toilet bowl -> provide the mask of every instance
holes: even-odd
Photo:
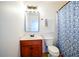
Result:
[[[59,55],[59,49],[55,46],[51,45],[53,46],[48,46],[48,50],[49,54],[53,57],[58,57]]]

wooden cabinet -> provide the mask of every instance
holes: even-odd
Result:
[[[21,57],[42,57],[42,40],[20,40],[20,53]]]

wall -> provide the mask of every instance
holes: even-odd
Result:
[[[19,37],[23,35],[24,31],[24,26],[23,28],[24,23],[23,19],[24,21],[24,16],[23,15],[20,11],[20,10],[17,9],[20,8],[20,4],[15,2],[0,2],[0,56],[19,56]]]
[[[60,0],[60,2],[56,1],[52,2],[48,1],[41,1],[43,2],[39,1],[40,2],[36,1],[34,1],[30,2],[32,1],[28,2],[29,1],[25,2],[26,8],[28,5],[32,5],[37,6],[38,9],[37,10],[39,11],[40,15],[40,29],[39,33],[35,33],[35,34],[39,34],[45,36],[43,37],[49,36],[47,37],[51,36],[52,36],[54,43],[55,45],[56,43],[56,31],[57,33],[56,29],[57,31],[56,24],[56,20],[57,22],[56,17],[57,17],[56,14],[59,8],[64,5],[67,1],[62,2],[64,1],[61,2]],[[47,19],[48,23],[48,27],[45,26],[45,19]],[[31,34],[30,32],[29,34]],[[44,20],[41,20],[42,19]],[[27,31],[27,33],[28,33],[28,32]],[[47,38],[47,39],[48,39],[49,38]]]
[[[24,10],[22,5],[24,5],[22,3],[18,2],[0,2],[0,56],[7,57],[8,56],[12,57],[10,56],[14,57],[15,55],[15,57],[20,56],[19,51],[19,43],[20,37],[21,37],[25,34],[24,29],[24,14],[23,10]],[[56,16],[56,9],[55,10],[56,7],[56,6],[52,4],[54,3],[55,4],[53,1],[52,3],[50,2],[24,2],[28,4],[31,3],[32,5],[32,3],[36,5],[38,5],[39,8],[38,8],[40,12],[41,16],[41,18],[48,19],[49,25],[49,27],[48,28],[44,26],[44,20],[40,20],[40,32],[35,34],[38,34],[49,33],[49,32],[53,34],[54,40],[55,42],[56,38],[55,40],[56,34],[55,36],[56,30],[55,32],[56,28],[56,19],[55,21],[56,17],[55,14]],[[54,6],[55,8],[53,8]]]

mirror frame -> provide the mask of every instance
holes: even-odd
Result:
[[[27,32],[39,32],[40,28],[40,13],[37,11],[39,13],[38,20],[38,31],[27,31],[26,28],[26,17],[27,17],[26,13],[30,11],[25,11],[24,18],[24,31]],[[33,11],[32,10],[32,12],[33,12]],[[35,12],[35,11],[34,10],[34,12]]]

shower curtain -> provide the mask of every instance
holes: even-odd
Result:
[[[63,7],[62,9],[58,11],[58,33],[57,46],[58,46],[61,53],[62,54],[64,55],[62,56],[69,57],[78,57],[79,55],[79,1],[72,1],[70,2]]]

